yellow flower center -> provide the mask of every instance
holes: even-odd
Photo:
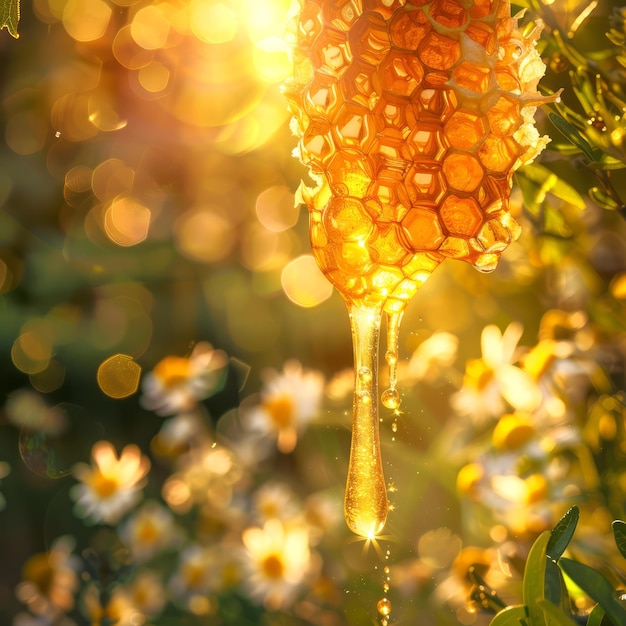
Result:
[[[144,521],[140,526],[139,530],[138,535],[139,540],[144,543],[153,543],[157,540],[158,536],[158,530],[155,524],[150,521]]]
[[[205,576],[205,568],[199,565],[195,564],[187,564],[184,569],[184,576],[186,581],[189,588],[195,588],[199,587],[203,580]]]
[[[494,446],[500,450],[514,450],[524,445],[531,439],[535,432],[533,425],[527,417],[513,414],[508,414],[501,417],[494,429],[492,438]]]
[[[95,471],[92,476],[89,482],[92,489],[100,499],[105,499],[110,497],[119,489],[119,483],[116,478],[104,475],[100,471]]]
[[[284,570],[284,566],[283,561],[278,555],[272,554],[266,557],[262,562],[262,570],[265,576],[270,579],[279,579],[283,577]]]
[[[288,428],[293,422],[293,399],[287,396],[281,396],[267,401],[262,405],[274,424],[280,429]]]
[[[183,382],[189,378],[190,368],[190,363],[189,359],[183,357],[169,356],[163,359],[154,367],[153,372],[156,377],[162,382],[165,387],[171,388]]]
[[[523,357],[521,361],[523,368],[532,376],[535,381],[539,380],[551,366],[556,359],[555,352],[556,341],[551,340],[543,340]]]
[[[549,493],[548,484],[544,476],[538,474],[534,474],[525,479],[526,493],[526,504],[532,504],[546,499]]]
[[[494,371],[491,367],[487,365],[483,359],[473,359],[467,362],[465,380],[465,384],[472,386],[478,391],[481,392],[485,390],[494,377]]]
[[[23,575],[24,579],[33,583],[37,586],[42,595],[48,595],[54,579],[55,571],[50,565],[49,558],[47,553],[42,553],[31,556],[25,564],[23,570]]]

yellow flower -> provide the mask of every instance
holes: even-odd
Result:
[[[72,487],[70,494],[76,503],[75,509],[78,515],[96,523],[102,522],[115,525],[137,502],[141,496],[140,491],[145,483],[145,478],[150,468],[150,460],[142,454],[138,447],[132,444],[125,447],[118,459],[116,452],[112,444],[107,441],[99,441],[92,448],[92,464],[78,463],[72,471],[80,483]]]
[[[289,604],[311,570],[313,564],[309,547],[309,538],[307,530],[302,526],[285,526],[279,519],[269,519],[262,528],[254,527],[245,530],[242,537],[246,552],[246,563],[248,574],[245,582],[251,596],[262,601],[269,609],[278,609]]]

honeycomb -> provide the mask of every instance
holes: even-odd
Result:
[[[548,142],[533,126],[536,107],[549,99],[538,94],[537,85],[546,69],[535,47],[542,24],[524,37],[506,0],[301,0],[290,30],[293,39],[294,75],[284,89],[293,115],[292,126],[299,142],[295,153],[308,168],[316,187],[301,185],[299,198],[308,206],[311,246],[319,267],[349,303],[363,307],[380,307],[389,314],[399,314],[424,281],[444,258],[464,260],[483,272],[494,270],[504,249],[519,235],[520,227],[508,211],[513,171],[534,158]]]

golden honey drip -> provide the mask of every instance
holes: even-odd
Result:
[[[388,315],[388,345],[389,385],[381,399],[386,407],[397,411],[400,401],[395,382],[400,320],[407,303],[444,258],[467,261],[482,272],[494,270],[503,251],[519,234],[519,226],[508,211],[513,171],[539,154],[549,139],[540,137],[533,124],[536,106],[550,99],[540,96],[536,87],[546,68],[534,47],[542,26],[523,36],[506,0],[299,0],[300,9],[291,26],[295,72],[285,91],[294,117],[292,127],[299,140],[296,152],[317,186],[300,186],[300,197],[308,206],[311,247],[319,267],[346,300],[352,318],[354,343],[379,332],[381,311]],[[376,369],[377,347],[355,349],[356,383],[350,468],[346,497],[346,518],[351,529],[366,536],[383,524],[388,505],[379,464],[378,421]],[[354,330],[357,311],[378,311],[377,321],[367,330]],[[372,374],[370,385],[360,378],[359,370],[365,361]],[[360,394],[371,397],[366,407]]]
[[[377,407],[378,397],[377,391],[378,349],[381,315],[380,309],[354,306],[349,308],[354,349],[355,383],[351,446],[344,505],[344,512],[347,525],[355,534],[365,537],[374,538],[381,532],[385,524],[389,507],[386,494],[386,489],[380,447],[378,411]]]

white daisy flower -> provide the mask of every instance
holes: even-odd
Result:
[[[309,538],[307,529],[303,526],[285,526],[278,518],[266,521],[263,528],[254,527],[246,529],[243,533],[242,538],[246,550],[245,559],[245,566],[248,573],[245,583],[251,597],[264,603],[267,608],[274,610],[289,605],[306,579],[311,574],[314,563],[309,547]]]
[[[310,420],[319,413],[324,391],[324,378],[321,372],[312,370],[304,370],[298,361],[292,360],[285,363],[282,373],[272,370],[266,371],[264,387],[261,392],[260,403],[245,412],[244,419],[251,430],[277,438],[278,449],[284,453],[289,453],[296,447],[298,437]]]
[[[148,501],[137,511],[120,525],[119,532],[120,537],[130,550],[133,558],[137,562],[144,562],[152,558],[161,551],[179,544],[182,540],[182,533],[179,527],[175,524],[173,514],[166,508],[155,501]]]
[[[285,521],[293,520],[302,513],[301,508],[296,500],[294,492],[285,484],[276,482],[268,482],[261,486],[253,495],[253,504],[257,519],[262,523],[272,518],[276,518]]]
[[[143,394],[140,401],[144,408],[162,416],[191,411],[196,408],[198,402],[207,398],[217,390],[227,362],[227,355],[222,350],[214,350],[211,344],[206,342],[199,342],[194,347],[189,357],[168,356],[157,363],[153,370],[144,377],[142,384]]]
[[[134,444],[126,445],[118,459],[114,446],[109,441],[99,441],[92,448],[92,466],[81,462],[73,468],[73,473],[81,483],[71,487],[70,494],[76,503],[75,510],[80,517],[86,518],[95,523],[103,522],[109,524],[116,524],[138,501],[141,497],[140,491],[145,483],[145,478],[150,468],[150,460],[142,455],[140,449]]]

